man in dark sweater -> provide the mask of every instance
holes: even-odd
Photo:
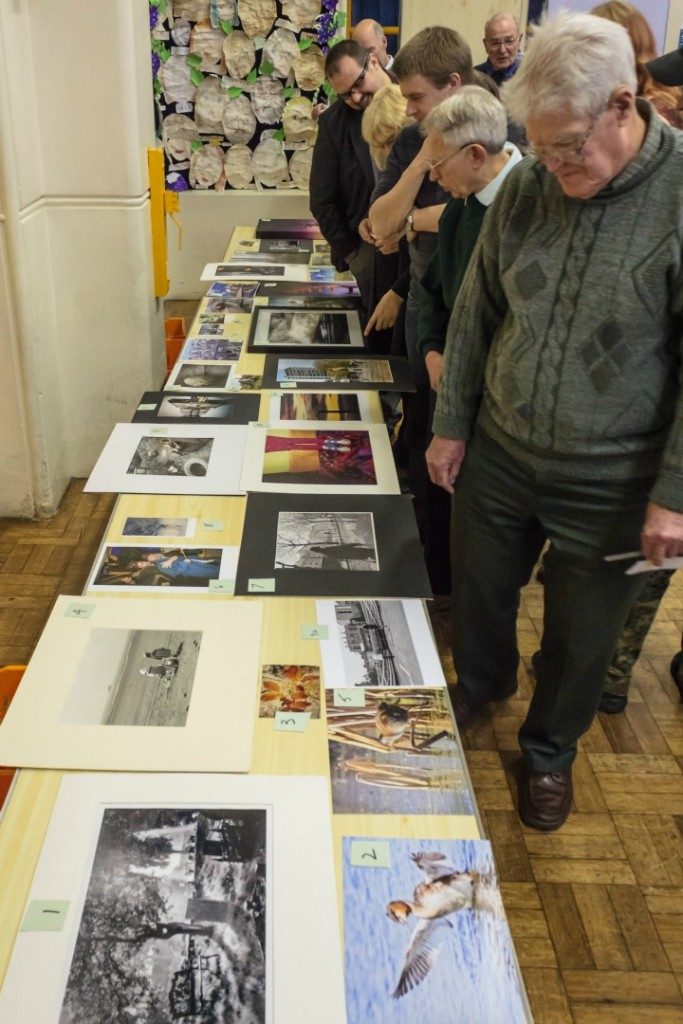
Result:
[[[454,564],[453,655],[459,681],[453,696],[457,720],[465,727],[492,701],[513,695],[519,658],[515,632],[519,596],[546,541],[544,629],[535,691],[520,733],[519,814],[526,824],[546,831],[560,827],[569,813],[572,800],[571,768],[578,739],[591,725],[615,643],[643,581],[606,556],[639,548],[657,566],[664,556],[683,555],[683,409],[679,381],[683,337],[683,135],[668,127],[637,94],[632,44],[620,25],[588,15],[560,15],[537,30],[518,73],[504,91],[510,114],[525,125],[538,159],[524,160],[503,185],[486,219],[449,323],[444,366],[428,460],[433,481],[455,493],[452,542]]]
[[[477,70],[489,75],[497,85],[501,86],[516,73],[520,65],[521,58],[519,53],[522,37],[517,20],[513,14],[503,12],[494,15],[485,24],[483,41],[487,56],[487,60],[482,64],[475,66]]]

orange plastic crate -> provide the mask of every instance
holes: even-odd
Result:
[[[2,721],[25,671],[26,666],[20,665],[13,665],[0,668],[0,721]],[[3,804],[9,790],[14,774],[14,769],[9,767],[0,767],[0,809]]]

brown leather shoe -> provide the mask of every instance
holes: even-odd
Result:
[[[521,763],[518,776],[519,816],[523,823],[530,827],[544,831],[552,831],[562,826],[570,813],[573,794],[571,768],[550,773],[538,773],[530,771],[525,765]]]

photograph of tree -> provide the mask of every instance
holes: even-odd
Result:
[[[216,1024],[266,1024],[268,902],[267,881],[268,822],[266,809],[128,808],[105,808],[58,1024],[90,1024],[104,1020],[128,1024],[138,1021],[170,1024],[179,1020]]]
[[[375,571],[380,570],[372,513],[364,512],[283,512],[279,513],[278,520],[275,563],[275,569],[292,568],[307,569],[345,569]]]

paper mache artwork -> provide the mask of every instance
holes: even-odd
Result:
[[[171,190],[278,189],[306,188],[318,126],[311,115],[315,105],[328,100],[330,92],[324,76],[324,61],[329,48],[343,37],[346,15],[340,0],[157,0],[149,5],[151,61],[158,144],[164,152],[165,187]]]
[[[225,157],[224,166],[225,176],[228,184],[234,189],[245,189],[253,182],[252,151],[245,145],[236,144],[230,147]]]
[[[229,142],[239,144],[247,144],[255,134],[257,122],[250,102],[247,96],[243,94],[233,99],[227,98],[225,104],[222,123],[224,133]]]
[[[236,30],[224,38],[223,47],[223,53],[228,73],[234,79],[244,79],[255,64],[255,44],[243,31]]]

